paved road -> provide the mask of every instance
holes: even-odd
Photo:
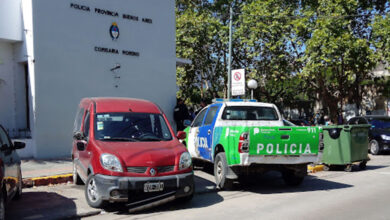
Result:
[[[39,187],[25,190],[23,199],[18,203],[12,202],[7,210],[9,219],[52,219],[70,217],[83,216],[87,219],[167,219],[172,220],[181,219],[390,219],[390,155],[371,157],[366,170],[348,173],[343,171],[337,171],[321,172],[309,175],[302,185],[296,188],[286,187],[277,173],[273,173],[235,185],[235,191],[219,191],[215,190],[212,177],[210,174],[201,171],[197,171],[198,192],[192,201],[187,204],[169,203],[156,208],[138,213],[128,213],[126,206],[113,205],[102,211],[88,207],[85,201],[82,187],[77,187],[70,185],[61,185],[50,187]]]

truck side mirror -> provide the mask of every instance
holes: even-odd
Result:
[[[191,122],[192,124],[191,120],[189,120],[187,119],[183,121],[183,125],[186,127],[191,126]]]

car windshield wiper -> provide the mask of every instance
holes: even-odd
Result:
[[[102,138],[98,140],[103,140],[118,141],[124,141],[137,142],[140,140],[132,138],[118,137],[105,137],[107,138]]]

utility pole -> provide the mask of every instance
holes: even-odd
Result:
[[[231,97],[231,71],[232,53],[232,26],[233,12],[232,5],[230,5],[230,13],[229,30],[229,50],[228,67],[228,78],[227,93],[227,98],[230,99]]]

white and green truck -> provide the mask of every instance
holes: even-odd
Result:
[[[307,164],[319,162],[323,146],[322,128],[316,127],[284,126],[282,117],[275,104],[263,103],[252,100],[217,100],[212,104],[206,107],[198,114],[190,126],[184,130],[187,134],[184,143],[193,158],[209,161],[214,164],[214,174],[217,186],[222,189],[230,188],[234,180],[243,174],[254,174],[263,173],[270,170],[276,170],[280,171],[285,182],[289,185],[299,185],[307,174]]]

